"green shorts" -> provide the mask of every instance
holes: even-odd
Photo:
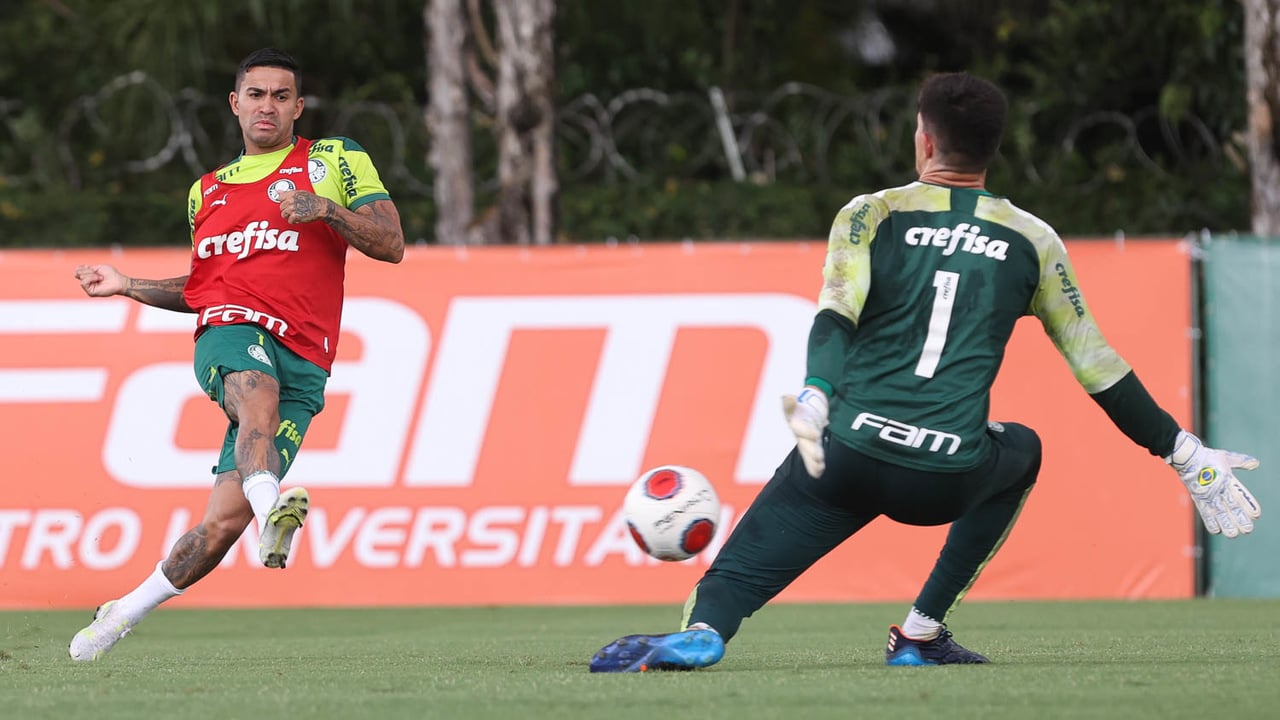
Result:
[[[279,413],[281,420],[275,436],[275,445],[281,456],[280,478],[284,477],[296,457],[311,421],[324,407],[324,392],[329,374],[317,365],[300,357],[254,323],[208,327],[196,339],[194,368],[197,379],[208,396],[222,407],[225,399],[223,378],[229,373],[250,370],[260,371],[276,379],[280,387]],[[235,446],[239,423],[231,422],[228,426],[217,465],[212,469],[215,474],[235,469]]]

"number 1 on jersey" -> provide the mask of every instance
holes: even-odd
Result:
[[[960,273],[940,270],[935,272],[933,283],[935,290],[935,296],[926,337],[918,363],[915,370],[916,375],[927,378],[933,377],[939,363],[941,354],[945,346]]]

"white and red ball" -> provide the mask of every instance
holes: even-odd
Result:
[[[633,539],[648,554],[663,561],[680,561],[693,557],[708,547],[715,535],[720,518],[720,502],[713,485],[703,474],[691,468],[675,465],[664,465],[645,472],[633,483],[624,500],[624,515]]]

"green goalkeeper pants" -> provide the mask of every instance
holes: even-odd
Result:
[[[1036,480],[1041,461],[1041,443],[1035,432],[1023,425],[1010,423],[988,431],[995,447],[990,457],[976,469],[960,473],[941,473],[908,469],[867,456],[833,438],[826,443],[826,470],[820,479],[809,476],[797,451],[793,449],[749,507],[696,587],[685,606],[684,626],[701,622],[715,628],[726,641],[735,635],[743,621],[788,586],[810,566],[881,514],[904,525],[930,526],[952,523],[936,564],[916,600],[915,607],[929,617],[944,621],[1006,538]]]

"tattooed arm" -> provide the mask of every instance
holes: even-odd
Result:
[[[404,256],[404,237],[397,209],[391,200],[376,200],[351,211],[326,198],[304,191],[292,191],[284,194],[281,199],[281,216],[291,224],[319,220],[329,225],[343,237],[353,247],[371,258],[397,264]]]
[[[133,278],[123,274],[110,265],[81,265],[76,268],[75,275],[85,293],[92,297],[105,297],[115,295],[123,295],[141,303],[177,312],[194,312],[183,299],[183,292],[188,276],[156,280]]]

